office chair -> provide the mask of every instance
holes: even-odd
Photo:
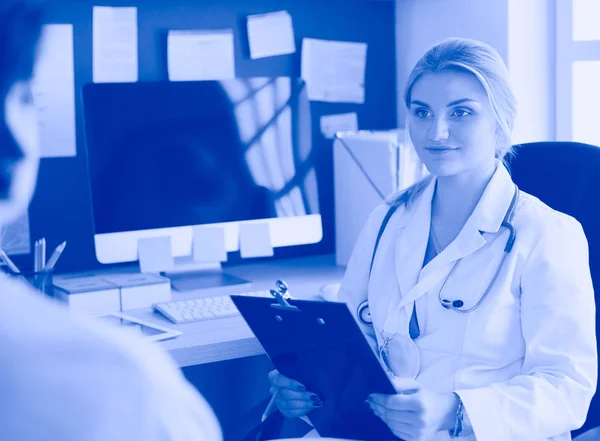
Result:
[[[538,198],[552,208],[576,218],[583,226],[589,245],[590,267],[595,292],[596,304],[600,306],[600,148],[592,145],[573,142],[536,142],[516,145],[516,155],[510,162],[509,168],[514,181],[520,189]],[[573,432],[573,437],[600,424],[600,395],[598,391],[592,401],[586,422],[582,428]],[[596,332],[600,337],[600,326],[597,318]]]
[[[574,441],[600,441],[600,427],[596,427],[596,428],[590,430],[582,434],[581,434],[574,438]]]

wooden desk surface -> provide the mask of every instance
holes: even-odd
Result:
[[[141,318],[181,331],[183,335],[161,343],[171,354],[180,367],[184,367],[262,354],[264,350],[252,333],[241,316],[200,321],[181,325],[176,325],[150,309],[127,311],[127,314]],[[241,288],[240,292],[269,289],[273,288],[276,279],[283,279],[288,283],[290,292],[294,297],[307,298],[314,296],[322,285],[330,283],[340,283],[346,268],[335,266],[335,255],[323,255],[231,267],[224,269],[228,273],[251,281],[253,286]],[[207,297],[215,295],[209,291],[193,295],[179,293],[174,290],[172,299]]]

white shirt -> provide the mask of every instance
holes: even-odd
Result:
[[[80,441],[93,440],[130,441],[134,440],[155,441],[218,441],[222,439],[220,427],[209,405],[184,378],[179,369],[160,348],[135,336],[131,336],[70,316],[66,310],[43,299],[22,282],[2,274],[0,279],[0,438],[4,441],[32,441],[43,440]]]
[[[411,207],[400,207],[392,217],[380,241],[369,282],[369,267],[376,237],[389,206],[382,204],[374,210],[358,239],[338,295],[354,312],[363,300],[368,299],[374,327],[361,326],[374,349],[381,344],[383,330],[399,333],[389,342],[389,357],[395,375],[414,377],[425,386],[439,392],[455,392],[461,397],[474,432],[464,440],[494,441],[570,440],[570,432],[583,424],[597,384],[597,351],[595,329],[595,302],[588,261],[588,245],[581,225],[573,218],[553,210],[532,196],[522,192],[512,222],[517,234],[515,244],[489,294],[478,309],[468,314],[460,314],[443,308],[437,299],[440,289],[458,259],[464,259],[446,286],[444,298],[463,301],[466,309],[479,300],[500,265],[509,230],[500,226],[514,194],[514,185],[505,167],[500,164],[474,211],[455,240],[429,263],[422,266],[429,235],[432,199],[436,182],[435,177]],[[409,321],[415,302],[422,336],[413,341],[408,335]],[[446,431],[440,431],[434,440],[450,439]]]

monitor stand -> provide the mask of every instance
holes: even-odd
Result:
[[[251,287],[251,282],[223,271],[221,262],[212,262],[208,263],[200,262],[196,262],[190,257],[185,257],[181,258],[175,258],[175,267],[171,270],[160,273],[170,279],[172,288],[180,292],[205,292],[208,294],[215,294],[224,295],[243,292]]]

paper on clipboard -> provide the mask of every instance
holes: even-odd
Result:
[[[364,103],[365,92],[364,88],[367,47],[366,43],[334,41],[304,38],[302,45],[301,77],[306,81],[309,99],[314,101]]]

